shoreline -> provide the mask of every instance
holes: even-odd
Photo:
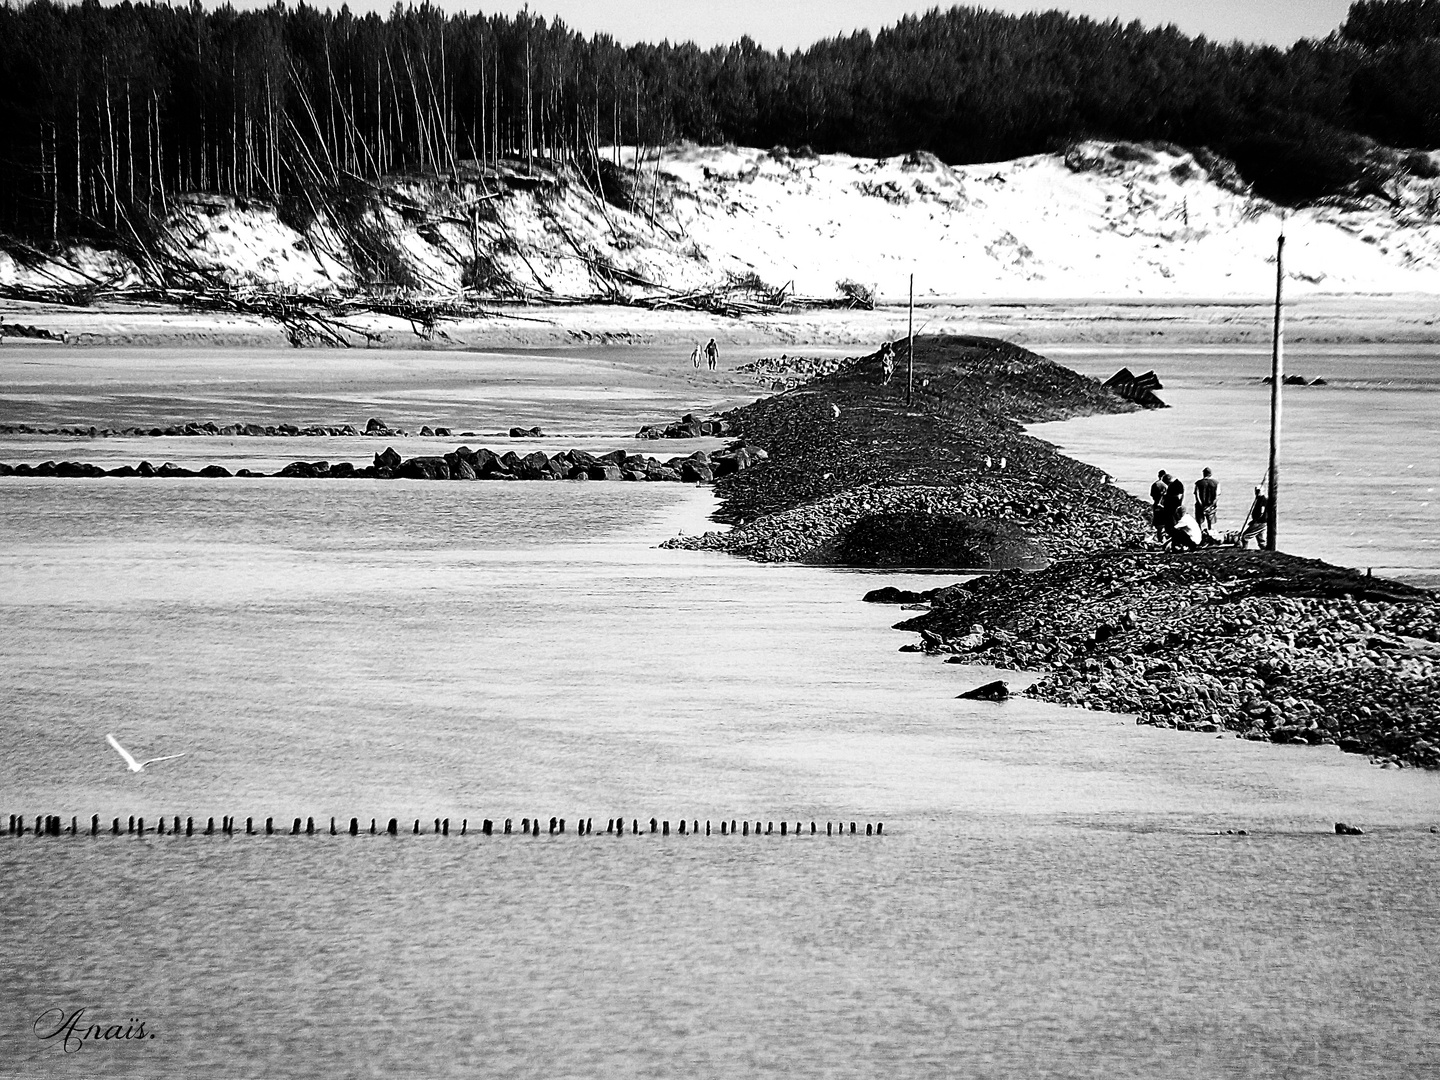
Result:
[[[881,304],[873,310],[801,310],[735,318],[692,311],[657,311],[622,305],[537,306],[495,305],[491,318],[442,321],[433,335],[419,335],[406,320],[376,314],[351,321],[380,336],[376,346],[421,351],[558,346],[687,346],[711,336],[729,347],[795,346],[812,349],[842,348],[902,338],[909,316],[904,304]],[[1011,299],[930,298],[916,306],[916,334],[981,334],[1027,346],[1072,344],[1155,345],[1269,345],[1271,299],[1261,298],[1089,298],[1059,299],[1018,297]],[[21,344],[48,351],[119,347],[170,347],[217,346],[293,350],[281,325],[256,317],[194,312],[166,305],[112,303],[90,308],[0,300],[0,320],[12,328],[40,330],[64,341],[16,335],[0,338],[0,351]],[[1287,299],[1287,345],[1395,343],[1440,344],[1440,297],[1440,293],[1310,294]],[[370,346],[358,336],[350,343],[361,352]],[[303,350],[324,353],[324,346]]]

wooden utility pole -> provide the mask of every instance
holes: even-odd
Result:
[[[908,342],[907,353],[907,394],[906,403],[908,408],[912,404],[914,367],[913,362],[913,340],[914,336],[913,319],[914,287],[914,276],[912,272],[909,277],[909,323],[907,337]]]
[[[1266,548],[1271,551],[1278,550],[1276,532],[1278,519],[1277,504],[1279,483],[1278,478],[1278,449],[1281,425],[1283,370],[1283,283],[1284,217],[1282,212],[1280,233],[1277,240],[1277,268],[1272,351],[1271,414],[1268,479],[1268,514]]]

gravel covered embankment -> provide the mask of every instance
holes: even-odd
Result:
[[[914,401],[907,407],[903,342],[895,374],[885,385],[878,352],[790,391],[736,410],[727,417],[748,443],[768,450],[769,462],[722,479],[716,486],[722,502],[716,519],[737,525],[733,531],[672,540],[670,546],[726,551],[756,559],[876,566],[1031,566],[1051,558],[1142,543],[1147,506],[1110,484],[1103,472],[1061,455],[1052,445],[1024,434],[1022,424],[1135,407],[1089,379],[1010,343],[984,338],[947,336],[916,339]]]
[[[1059,563],[1037,573],[1004,572],[935,592],[931,611],[897,626],[921,632],[926,651],[953,653],[953,661],[1047,672],[1026,694],[1045,700],[1137,715],[1139,722],[1198,731],[1230,730],[1252,739],[1334,745],[1390,763],[1440,768],[1440,597],[1421,589],[1293,556],[1216,547],[1190,553],[1112,552]]]

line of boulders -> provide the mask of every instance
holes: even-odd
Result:
[[[1295,557],[1230,550],[1183,555],[1109,553],[1024,575],[1003,573],[931,594],[932,612],[898,625],[922,635],[908,650],[948,655],[949,662],[1044,672],[1046,676],[1023,692],[1041,700],[1135,715],[1138,723],[1202,732],[1229,731],[1248,739],[1301,744],[1332,744],[1387,764],[1440,768],[1440,600],[1432,593]]]
[[[714,416],[703,419],[697,417],[692,413],[687,413],[679,421],[666,425],[643,425],[634,436],[639,439],[725,437],[736,433],[735,428],[726,416]]]
[[[738,442],[719,450],[663,460],[619,450],[599,455],[573,449],[550,455],[538,450],[525,455],[464,446],[442,455],[403,458],[392,446],[375,455],[372,464],[357,467],[353,462],[293,461],[272,475],[242,467],[233,472],[217,463],[193,470],[167,462],[157,467],[147,461],[108,469],[89,463],[67,461],[12,465],[0,462],[0,476],[62,477],[256,477],[270,475],[289,478],[358,478],[447,480],[559,480],[712,483],[716,478],[749,468],[765,460],[765,451]]]
[[[351,424],[301,426],[285,423],[269,425],[242,423],[219,425],[212,421],[144,427],[140,426],[116,427],[79,426],[39,427],[26,424],[0,425],[0,435],[44,435],[79,438],[244,436],[253,437],[412,437],[411,431],[391,426],[377,418],[371,418],[362,430]],[[448,427],[424,425],[414,434],[421,437],[474,438],[476,432],[462,432],[457,435]],[[541,427],[516,427],[508,429],[508,436],[514,438],[543,437]]]

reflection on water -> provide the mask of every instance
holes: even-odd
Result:
[[[526,816],[885,821],[886,838],[477,838],[0,839],[0,931],[8,945],[0,999],[0,1056],[26,1075],[527,1075],[824,1075],[1403,1076],[1438,1063],[1432,967],[1440,785],[1427,773],[1382,771],[1331,749],[1280,747],[1137,727],[1123,718],[1021,700],[998,706],[954,699],[991,673],[897,652],[896,610],[857,603],[874,578],[653,549],[658,537],[702,527],[708,496],[674,485],[6,481],[0,486],[0,695],[6,711],[0,813],[273,817],[516,819]],[[28,1028],[44,1008],[83,1006],[99,1017],[150,1017],[157,1041],[89,1047],[65,1060]],[[187,757],[130,775],[103,741],[109,730],[140,757],[184,751]],[[1336,818],[1366,825],[1363,839],[1329,834]]]

